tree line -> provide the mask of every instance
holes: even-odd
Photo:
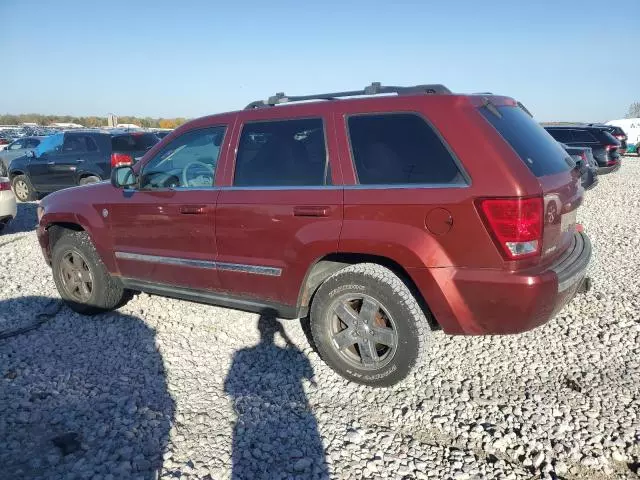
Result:
[[[54,123],[74,123],[89,127],[98,127],[107,126],[108,122],[106,117],[90,116],[50,115],[33,114],[8,114],[0,115],[0,125],[18,125],[24,123],[35,123],[44,126]],[[118,116],[118,123],[126,123],[135,124],[147,128],[175,128],[185,123],[188,119],[180,117],[176,118],[160,118],[125,116]]]

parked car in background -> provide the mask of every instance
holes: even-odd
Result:
[[[0,163],[3,163],[7,169],[11,161],[15,158],[25,155],[27,152],[36,148],[44,137],[30,136],[32,137],[22,137],[15,140],[7,146],[4,150],[0,152]]]
[[[9,222],[16,217],[17,213],[16,199],[11,189],[11,185],[9,179],[5,176],[4,176],[2,171],[3,167],[0,166],[0,231],[2,231]]]
[[[627,150],[627,142],[628,138],[625,132],[621,127],[613,125],[609,125],[597,123],[593,123],[589,126],[596,126],[601,127],[608,132],[621,143],[620,147],[618,151],[620,155],[624,155]]]
[[[569,146],[581,146],[590,147],[598,165],[598,175],[610,173],[620,168],[620,155],[618,151],[621,143],[602,127],[597,126],[579,125],[547,125],[543,127],[559,142]]]
[[[635,153],[640,155],[640,118],[626,118],[624,119],[619,119],[606,122],[606,125],[616,126],[623,130],[627,138],[627,153]]]
[[[363,90],[294,97],[279,95],[249,104],[245,110],[199,118],[182,126],[147,153],[139,163],[112,169],[111,181],[58,192],[46,198],[39,205],[38,239],[61,297],[76,311],[89,314],[116,308],[126,299],[126,290],[138,290],[293,318],[309,316],[312,335],[321,357],[346,379],[374,386],[392,386],[429,358],[430,319],[452,334],[508,334],[531,329],[549,320],[585,285],[584,276],[592,252],[588,237],[576,228],[576,214],[584,196],[575,166],[564,150],[513,100],[504,96],[452,94],[445,86],[385,87],[375,83]]]
[[[581,174],[581,182],[583,187],[587,190],[595,187],[598,182],[597,163],[594,158],[590,147],[569,146],[564,144],[561,144],[574,161]]]
[[[84,130],[78,129],[54,134],[44,138],[38,146],[26,155],[14,159],[9,166],[9,177],[18,200],[27,201],[36,197],[41,193],[47,193],[69,187],[97,182],[109,178],[112,167],[133,164],[159,141],[158,137],[149,132],[131,132],[92,130]]]

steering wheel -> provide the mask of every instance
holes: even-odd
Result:
[[[183,167],[181,175],[182,179],[182,186],[189,186],[188,170],[194,166],[199,166],[203,167],[211,173],[212,181],[213,181],[214,172],[214,168],[210,165],[199,161],[192,161]]]

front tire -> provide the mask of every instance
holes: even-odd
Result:
[[[120,306],[125,298],[125,291],[119,281],[111,277],[95,249],[87,233],[83,232],[70,231],[59,239],[53,247],[52,256],[52,269],[55,283],[59,293],[62,298],[72,310],[85,315],[91,315],[115,309]]]
[[[27,202],[35,199],[36,195],[35,190],[29,180],[25,175],[18,175],[12,179],[12,187],[15,195],[17,199],[21,202]]]
[[[311,309],[311,331],[314,342],[322,359],[339,374],[351,381],[375,387],[387,387],[398,383],[408,375],[416,363],[426,361],[427,340],[430,330],[429,323],[418,303],[404,282],[390,270],[380,265],[367,263],[353,265],[340,270],[325,281],[315,294]]]

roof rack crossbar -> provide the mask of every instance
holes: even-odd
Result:
[[[287,96],[282,91],[270,97],[266,101],[262,100],[255,101],[246,106],[245,109],[253,109],[274,106],[279,104],[312,100],[333,100],[338,98],[387,94],[407,95],[412,94],[450,94],[452,93],[448,88],[441,84],[428,84],[404,87],[398,86],[384,86],[377,82],[373,82],[372,84],[360,90],[308,95],[300,96]]]

